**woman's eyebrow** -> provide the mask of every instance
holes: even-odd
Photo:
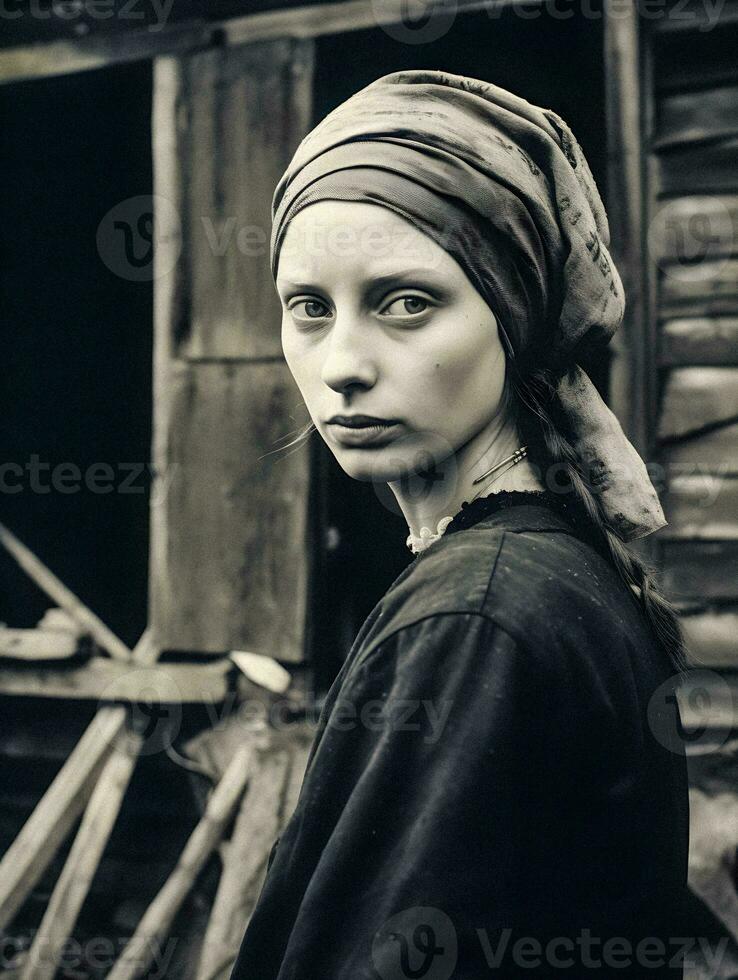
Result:
[[[442,284],[438,282],[427,267],[417,267],[419,268],[402,269],[369,277],[362,284],[362,292],[367,295],[374,294],[392,285],[405,283],[409,280],[417,280],[418,284],[430,289],[443,290]],[[291,290],[329,292],[326,288],[317,283],[306,281],[295,281],[286,279],[278,281],[277,285],[280,290]]]

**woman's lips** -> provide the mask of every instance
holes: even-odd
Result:
[[[401,423],[389,423],[356,427],[351,427],[336,423],[328,423],[335,439],[342,444],[350,446],[369,445],[375,445],[390,440]]]

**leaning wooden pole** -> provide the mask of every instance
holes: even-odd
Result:
[[[20,974],[20,980],[54,980],[65,943],[72,933],[80,910],[88,894],[101,858],[120,811],[123,799],[143,744],[143,736],[129,731],[114,747],[94,788],[75,839]]]
[[[106,980],[132,980],[145,975],[152,961],[157,944],[161,944],[167,936],[176,915],[201,870],[221,839],[241,797],[250,775],[253,748],[246,744],[236,752],[209,800],[204,814],[187,842],[174,870],[142,918],[133,936]]]
[[[0,862],[0,929],[7,927],[45,871],[85,807],[112,747],[126,727],[127,707],[110,705],[100,709],[18,835]],[[155,662],[159,653],[152,645],[150,632],[146,629],[131,655],[136,664],[147,667]]]
[[[52,599],[73,618],[76,623],[93,637],[97,643],[113,657],[125,661],[131,660],[131,651],[80,599],[51,572],[37,556],[8,529],[0,523],[0,542],[26,574]]]
[[[262,759],[255,765],[248,792],[242,799],[230,841],[224,844],[223,867],[200,954],[196,980],[228,980],[261,883],[259,876],[265,869],[269,853],[280,828],[280,813],[285,784],[289,777],[289,757],[286,750]]]

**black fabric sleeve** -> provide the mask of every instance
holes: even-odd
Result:
[[[485,977],[638,977],[620,965],[610,971],[601,958],[605,940],[631,936],[629,864],[617,854],[638,829],[622,821],[618,798],[629,793],[628,772],[637,768],[618,734],[637,729],[637,721],[616,710],[596,673],[574,683],[557,640],[548,649],[519,642],[489,618],[474,613],[437,614],[405,627],[362,655],[346,674],[325,718],[295,812],[279,842],[232,977],[386,980],[412,977],[475,980]],[[611,768],[615,758],[626,765],[624,779]],[[583,929],[600,945],[582,948]],[[651,969],[644,976],[663,976]]]

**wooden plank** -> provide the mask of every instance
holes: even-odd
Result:
[[[732,194],[738,193],[738,173],[736,169],[736,159],[738,152],[738,138],[732,137],[709,144],[700,144],[686,148],[661,153],[656,156],[657,187],[659,195],[686,195],[713,192]]]
[[[730,676],[721,676],[715,671],[706,672],[698,669],[682,681],[676,691],[682,725],[689,732],[720,732],[733,729],[738,721],[738,690],[735,679]]]
[[[114,743],[126,725],[127,708],[120,706],[110,706],[100,710],[34,810],[18,836],[0,861],[0,929],[4,929],[11,921],[41,877],[86,805],[96,779]],[[132,658],[139,665],[146,666],[156,661],[158,651],[153,644],[151,633],[147,628],[133,651]]]
[[[658,72],[655,78],[656,89],[660,91],[671,91],[738,81],[738,64],[735,51],[738,47],[738,24],[724,25],[717,31],[697,33],[686,36],[678,35],[656,36],[656,56],[658,64]]]
[[[115,740],[125,724],[126,710],[123,706],[100,711],[35,809],[0,863],[0,928],[6,928],[41,877],[86,805],[94,785]]]
[[[61,609],[65,610],[80,627],[91,635],[96,642],[112,656],[123,661],[130,661],[131,654],[126,645],[69,589],[41,561],[38,557],[7,528],[0,524],[0,543],[39,588],[47,594]]]
[[[205,863],[218,844],[238,804],[251,773],[252,747],[246,744],[238,750],[208,802],[205,813],[190,837],[174,870],[142,918],[134,934],[108,976],[108,980],[133,980],[146,974],[156,945],[164,942],[175,916]]]
[[[308,4],[240,16],[233,5],[221,15],[210,10],[210,19],[194,18],[154,25],[154,29],[128,30],[107,35],[100,32],[35,43],[22,43],[0,50],[0,84],[53,76],[102,68],[121,63],[223,46],[288,38],[311,39],[326,35],[407,23],[408,13],[405,0],[382,0],[381,5],[374,0],[342,0],[342,2]],[[456,15],[489,9],[496,18],[502,8],[518,6],[528,8],[542,0],[437,0],[428,8],[439,24],[438,29],[449,29]],[[130,10],[130,0],[125,0],[126,7]]]
[[[20,980],[54,980],[65,944],[72,933],[82,906],[89,892],[100,861],[116,821],[139,754],[144,740],[139,733],[127,733],[114,747],[104,767],[87,806],[78,832],[53,891],[50,900],[23,965]]]
[[[717,87],[665,96],[657,102],[657,123],[652,147],[657,150],[719,138],[738,135],[738,84]]]
[[[669,320],[662,324],[660,332],[659,362],[661,366],[711,365],[716,366],[738,365],[738,317],[721,317],[704,317],[682,318]]]
[[[640,22],[635,3],[630,3],[615,12],[610,4],[604,4],[604,22],[607,143],[608,147],[607,200],[611,237],[610,251],[623,281],[627,302],[623,324],[610,343],[612,358],[610,368],[610,405],[631,442],[647,458],[652,437],[651,426],[654,415],[650,401],[652,388],[650,384],[652,340],[648,306],[648,287],[641,231],[644,203],[641,148],[642,142],[642,93],[640,62]]]
[[[56,667],[32,667],[3,665],[0,671],[0,694],[25,697],[124,702],[147,701],[154,690],[160,703],[195,704],[217,704],[226,699],[230,688],[229,675],[234,667],[227,657],[210,664],[165,664],[154,667],[133,669],[129,666],[97,657],[80,666]]]
[[[687,642],[690,659],[699,667],[717,667],[734,668],[738,667],[738,609],[718,609],[682,617],[681,621]]]
[[[662,411],[659,418],[658,435],[661,440],[680,437],[714,424],[738,418],[738,367],[679,367],[669,371],[665,383]]]
[[[222,847],[223,867],[202,947],[196,975],[197,980],[228,980],[249,920],[262,886],[268,856],[281,828],[280,814],[285,785],[290,769],[290,753],[286,750],[261,755],[250,780],[248,790],[242,801],[230,840]]]
[[[214,43],[217,28],[194,22],[186,26],[169,26],[161,31],[153,32],[148,30],[132,31],[109,39],[104,37],[84,37],[41,43],[26,44],[0,50],[0,85],[98,69],[176,52],[191,50]]]
[[[199,53],[183,60],[181,99],[187,105],[188,125],[177,129],[180,144],[174,149],[183,166],[184,225],[188,230],[186,249],[189,317],[176,340],[175,356],[190,359],[225,359],[282,358],[280,335],[281,307],[269,270],[270,209],[274,186],[293,152],[297,135],[306,133],[311,123],[312,44],[284,39]]]
[[[738,540],[738,479],[704,473],[699,475],[695,474],[674,476],[670,481],[662,502],[669,524],[658,532],[659,539],[729,539]]]
[[[285,363],[181,365],[172,373],[168,389],[158,393],[169,400],[167,461],[156,465],[157,479],[165,480],[172,474],[164,502],[151,514],[155,528],[152,556],[151,620],[162,648],[217,653],[232,649],[247,649],[293,663],[302,659],[307,602],[307,510],[309,479],[307,452],[279,453],[280,439],[295,426],[288,421],[302,403]]]
[[[711,542],[702,541],[664,542],[663,546],[663,567],[662,580],[667,592],[677,601],[696,600],[706,602],[717,600],[738,600],[738,581],[735,570],[738,566],[738,540]]]
[[[17,629],[0,627],[0,657],[33,661],[43,661],[65,659],[74,656],[77,651],[77,636],[72,632],[61,630],[31,629]],[[0,684],[3,679],[0,674]]]
[[[244,218],[267,214],[273,188],[310,122],[312,42],[281,41],[215,58],[200,55],[156,61],[154,76],[154,156],[155,192],[167,198],[184,217],[181,239],[164,240],[156,252],[154,388],[154,479],[150,553],[151,621],[159,648],[217,653],[242,648],[291,662],[303,659],[307,612],[309,460],[307,451],[285,452],[283,446],[310,420],[278,347],[280,315],[265,256],[248,266],[241,255],[222,266],[202,253],[204,234],[194,222],[196,215],[225,216],[228,203]],[[228,140],[207,137],[208,111],[215,105]],[[253,89],[267,98],[257,119],[245,93]],[[191,268],[196,256],[214,280],[211,284]],[[214,154],[215,166],[208,160],[215,144],[230,147]],[[186,134],[191,125],[199,138],[193,142]]]
[[[392,25],[403,25],[408,23],[408,11],[406,0],[382,0],[381,4],[373,0],[345,0],[339,2],[301,6],[288,10],[274,10],[233,19],[223,23],[222,28],[227,43],[232,44],[261,41],[287,37],[304,39]],[[434,0],[422,8],[420,16],[435,19],[437,24],[436,30],[449,29],[457,15],[489,9],[491,16],[497,16],[500,10],[509,7],[531,5],[525,0]],[[417,43],[408,28],[408,43]],[[540,0],[533,0],[534,6]]]
[[[688,278],[695,264],[728,256],[738,254],[738,195],[694,195],[660,202],[655,209],[649,226],[648,240],[650,257],[659,264],[677,264],[684,267],[674,271]]]
[[[738,258],[702,260],[693,267],[682,265],[671,268],[667,265],[663,266],[659,286],[659,313],[663,319],[676,317],[720,315],[733,315],[738,313]]]
[[[735,476],[738,472],[738,422],[659,447],[659,462],[668,472],[688,474],[709,472]]]

